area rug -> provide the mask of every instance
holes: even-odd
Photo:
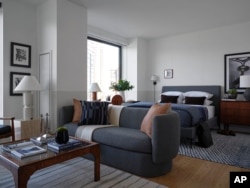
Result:
[[[246,134],[236,133],[236,136],[228,136],[219,134],[218,135],[216,131],[212,131],[213,145],[208,148],[203,148],[193,144],[192,149],[189,144],[185,143],[181,143],[178,154],[187,156],[201,159],[215,162],[229,165],[234,166],[250,169],[250,135]]]
[[[30,178],[28,182],[28,188],[51,188],[49,187],[58,188],[69,188],[67,187],[76,188],[110,188],[108,187],[117,188],[137,188],[141,187],[150,188],[164,188],[166,187],[145,179],[113,168],[101,164],[101,177],[100,181],[94,182],[94,176],[93,172],[94,168],[94,163],[86,159],[80,157],[49,167],[45,168],[35,172]],[[1,166],[0,167],[0,188],[10,188],[14,187],[14,183],[12,175],[8,170]]]

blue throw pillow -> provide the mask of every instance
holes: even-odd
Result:
[[[82,114],[81,118],[80,125],[104,125],[108,124],[108,108],[109,102],[91,101],[81,101],[82,109]]]

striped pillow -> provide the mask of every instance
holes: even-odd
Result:
[[[81,118],[80,125],[104,125],[108,124],[108,108],[109,102],[91,101],[81,101],[82,109],[82,114]]]

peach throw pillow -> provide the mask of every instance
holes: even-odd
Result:
[[[141,125],[141,131],[146,133],[149,137],[151,137],[152,131],[152,123],[153,119],[156,115],[165,114],[171,110],[171,103],[169,103],[159,104],[157,103],[152,106],[151,107],[144,118]]]
[[[74,113],[73,117],[72,122],[77,123],[79,123],[81,121],[82,111],[82,106],[80,100],[73,98],[74,112]]]

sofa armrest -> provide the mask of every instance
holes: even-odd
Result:
[[[172,111],[166,114],[157,116],[153,119],[152,134],[152,158],[154,163],[161,163],[170,160],[175,157],[178,153],[180,142],[180,119],[178,113]]]

